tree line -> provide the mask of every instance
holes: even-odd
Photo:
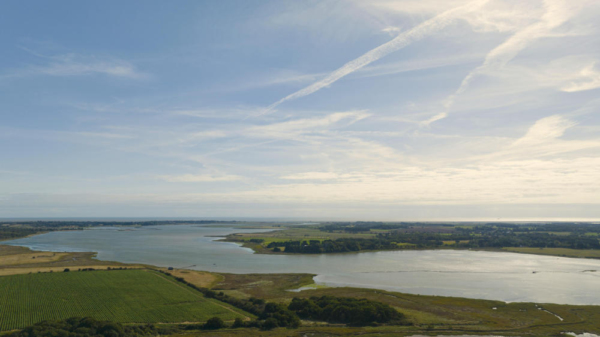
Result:
[[[191,220],[189,221],[181,220],[176,220],[172,221],[168,220],[152,221],[77,221],[70,220],[66,221],[7,221],[0,225],[0,240],[7,240],[14,239],[45,232],[71,230],[81,230],[86,228],[108,226],[149,226],[166,225],[189,224],[202,225],[218,223],[235,223],[238,221]]]
[[[403,314],[386,304],[366,299],[360,299],[340,297],[325,296],[321,297],[311,297],[307,299],[293,298],[288,308],[297,314],[300,318],[305,319],[323,321],[331,323],[342,323],[354,326],[364,326],[382,324],[387,324],[404,325],[408,324]]]
[[[311,254],[330,253],[355,252],[365,250],[389,250],[399,248],[396,244],[389,240],[379,238],[375,239],[366,239],[340,238],[342,239],[318,241],[320,240],[298,241],[272,242],[266,247],[271,249],[275,252],[282,252],[280,247],[284,247],[284,253],[296,253]]]
[[[419,231],[419,227],[400,228],[384,233],[379,233],[373,238],[341,238],[333,240],[302,240],[276,241],[269,243],[266,247],[276,252],[310,254],[354,252],[372,250],[425,249],[436,249],[451,245],[456,248],[493,248],[516,247],[551,248],[592,249],[600,249],[600,243],[598,235],[587,235],[600,231],[600,224],[568,224],[555,224],[528,226],[509,224],[490,224],[470,227],[451,226],[445,229],[443,233],[432,231],[430,227],[423,227],[424,231]],[[388,224],[329,224],[320,227],[326,231],[365,232],[374,228],[380,229]],[[561,233],[555,234],[548,230],[553,230]],[[563,232],[568,228],[570,232]]]
[[[16,332],[5,335],[7,337],[113,337],[146,336],[168,335],[177,331],[177,328],[169,327],[158,327],[152,324],[136,325],[123,325],[119,323],[106,321],[101,321],[88,317],[84,318],[74,317],[65,320],[53,321],[44,321]]]

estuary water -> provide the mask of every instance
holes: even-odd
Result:
[[[233,243],[215,241],[218,237],[233,233],[264,232],[264,229],[243,229],[227,227],[205,227],[190,225],[171,225],[137,228],[108,227],[79,231],[55,232],[1,243],[28,247],[35,250],[58,251],[92,251],[98,253],[98,259],[132,263],[137,263],[229,273],[314,273],[317,284],[373,288],[416,294],[450,296],[498,300],[509,302],[527,302],[596,305],[600,305],[600,260],[580,259],[496,252],[439,250],[423,251],[393,251],[344,254],[310,255],[262,255]]]

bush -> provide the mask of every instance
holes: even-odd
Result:
[[[278,327],[279,326],[278,323],[277,319],[271,317],[271,318],[266,319],[264,323],[262,325],[262,329],[267,330],[271,330]]]
[[[343,323],[355,326],[359,326],[374,325],[384,323],[402,324],[404,320],[404,315],[393,308],[386,304],[365,299],[344,298],[327,296],[321,297],[312,297],[309,299],[304,299],[294,298],[288,307],[288,309],[294,312],[301,318],[319,320],[334,323]]]
[[[242,319],[238,317],[234,320],[232,327],[233,328],[240,328],[245,327],[245,325]]]
[[[61,336],[77,336],[100,337],[118,337],[151,336],[172,334],[178,331],[173,328],[158,328],[151,324],[141,325],[130,325],[124,326],[120,323],[105,321],[99,321],[92,318],[81,318],[75,317],[59,321],[44,321],[16,332],[6,335],[6,337],[33,337],[42,336],[46,337]]]
[[[225,328],[226,326],[224,322],[221,318],[217,317],[212,317],[203,325],[203,329],[211,330],[222,329],[220,328]]]

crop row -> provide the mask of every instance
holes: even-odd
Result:
[[[191,289],[172,282],[163,276],[150,271],[134,270],[125,271],[102,271],[31,274],[0,277],[0,331],[21,328],[45,320],[54,320],[77,316],[122,322],[154,323],[159,322],[203,321],[215,315],[227,320],[240,316]]]

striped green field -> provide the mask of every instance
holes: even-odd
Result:
[[[77,271],[54,273],[28,274],[0,277],[0,330],[8,330],[20,328],[45,320],[57,320],[76,316],[83,317],[91,317],[102,320],[137,323],[202,322],[216,315],[224,320],[232,320],[238,317],[243,318],[251,316],[238,309],[213,299],[206,298],[199,292],[175,281],[167,276],[153,271],[141,270],[116,270],[114,271],[91,271],[81,272]]]

